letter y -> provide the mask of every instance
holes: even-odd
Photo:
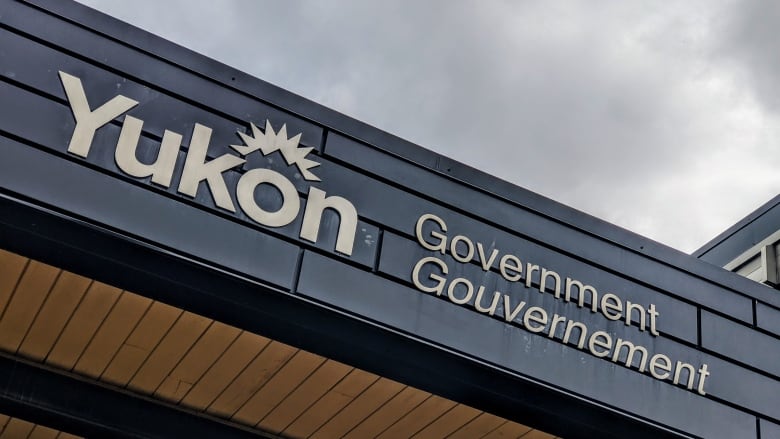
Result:
[[[138,104],[138,102],[121,95],[116,96],[93,111],[90,108],[80,79],[59,70],[59,75],[76,121],[76,125],[68,147],[68,152],[86,158],[89,152],[96,130],[127,111]]]

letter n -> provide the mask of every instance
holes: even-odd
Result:
[[[355,207],[347,200],[341,197],[335,196],[326,197],[326,192],[314,187],[310,187],[304,214],[300,237],[311,242],[316,242],[317,240],[323,214],[325,209],[329,208],[334,210],[338,213],[340,220],[336,244],[336,251],[347,255],[351,255],[353,250],[354,241],[357,229],[358,216]]]

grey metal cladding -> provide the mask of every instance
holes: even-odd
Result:
[[[780,337],[780,312],[777,308],[771,307],[762,303],[757,303],[756,310],[756,323],[759,327]]]
[[[764,372],[772,375],[777,379],[780,375],[780,338],[761,333],[732,321],[706,311],[702,311],[701,316],[702,347],[721,354],[735,360],[759,369]]]
[[[761,439],[780,439],[780,424],[775,423],[767,421],[762,419],[759,426],[760,430]]]

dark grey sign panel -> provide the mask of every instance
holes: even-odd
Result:
[[[780,421],[778,368],[780,299],[759,285],[450,161],[70,2],[3,2],[0,10],[0,192],[140,242],[167,254],[198,262],[201,270],[218,272],[259,285],[257,295],[279,295],[332,323],[321,327],[326,339],[356,325],[379,335],[351,340],[343,348],[318,346],[334,357],[375,365],[377,371],[433,389],[438,379],[429,372],[462,364],[480,369],[485,379],[538,388],[541,396],[517,396],[512,388],[474,390],[474,383],[451,387],[447,396],[512,417],[515,404],[538,405],[544,427],[567,416],[554,413],[556,401],[611,416],[576,416],[558,431],[576,438],[573,426],[591,425],[596,431],[620,437],[626,424],[680,437],[750,437],[767,436]],[[450,363],[415,365],[411,359],[380,365],[347,352],[351,345],[372,353],[383,336],[389,345],[404,342]],[[292,320],[267,329],[282,337],[296,327],[314,324]],[[514,418],[529,423],[529,414],[517,413]],[[230,299],[230,288],[218,292]]]

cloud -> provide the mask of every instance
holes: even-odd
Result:
[[[169,2],[101,3],[89,0],[90,4],[193,49],[376,126],[539,193],[685,251],[691,251],[777,193],[780,183],[775,175],[778,154],[773,152],[778,139],[776,114],[778,51],[772,51],[771,25],[779,9],[765,2],[749,1],[750,9],[729,1],[693,1],[672,3],[607,1],[596,7],[584,2],[421,2],[305,1],[283,2]]]
[[[734,67],[743,75],[745,84],[751,87],[757,100],[769,111],[776,112],[780,111],[780,84],[777,80],[780,69],[780,46],[777,41],[777,24],[780,20],[780,3],[754,0],[745,0],[738,3],[733,3],[728,11],[718,22],[720,39],[717,54],[732,62]]]

